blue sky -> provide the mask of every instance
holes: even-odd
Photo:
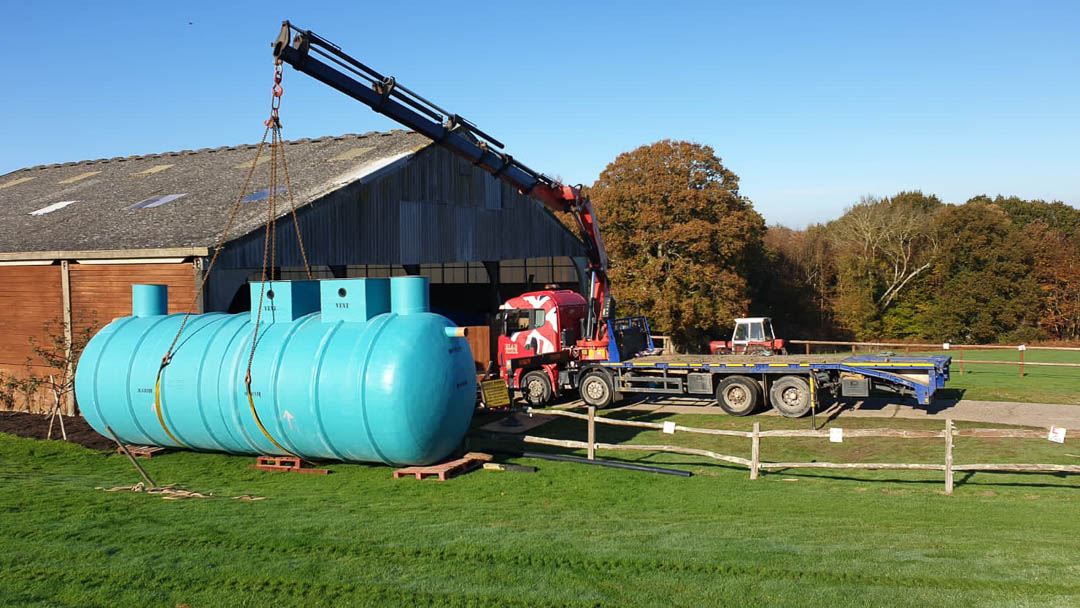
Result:
[[[1080,202],[1080,2],[983,2],[412,2],[16,3],[5,8],[7,57],[0,107],[4,122],[0,174],[38,164],[248,143],[261,138],[273,70],[269,46],[284,18],[340,44],[344,50],[502,140],[510,153],[532,167],[572,183],[591,183],[617,154],[666,137],[709,144],[741,179],[742,190],[769,222],[797,226],[832,219],[860,197],[917,188],[953,203],[984,193]],[[281,115],[287,139],[396,128],[396,124],[288,67]]]

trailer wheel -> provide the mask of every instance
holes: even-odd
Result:
[[[798,376],[783,376],[772,383],[769,393],[772,406],[785,417],[796,418],[804,416],[811,408],[810,387],[806,380]]]
[[[523,376],[520,384],[524,398],[529,405],[534,406],[543,406],[549,403],[552,397],[553,391],[550,380],[547,374],[541,370],[534,370],[527,373]]]
[[[586,373],[582,379],[579,386],[579,392],[581,397],[586,404],[600,408],[605,408],[611,405],[614,401],[614,392],[610,375],[606,372],[597,370]]]
[[[761,388],[755,380],[742,376],[731,376],[720,382],[716,390],[716,400],[719,406],[727,413],[733,416],[745,416],[750,414],[757,408],[761,401]]]

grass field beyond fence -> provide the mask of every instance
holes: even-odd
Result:
[[[946,388],[935,395],[935,399],[962,399],[1012,402],[1069,404],[1080,405],[1080,367],[1057,367],[1025,365],[1023,378],[1017,365],[963,363],[961,374],[960,347],[946,350],[911,351],[911,355],[947,355],[953,358]],[[1024,363],[1059,363],[1080,364],[1080,351],[1046,350],[1029,350],[1024,351]],[[1019,352],[1015,349],[976,349],[968,347],[962,350],[964,360],[1004,361],[1019,362]],[[885,347],[858,347],[859,354],[890,352],[904,356],[905,348],[897,346]],[[849,354],[850,348],[842,346],[814,345],[813,353],[833,352]],[[793,344],[792,354],[801,354],[802,344]]]
[[[944,605],[1005,605],[1074,606],[1080,603],[1080,517],[1080,478],[1039,474],[958,474],[956,494],[942,495],[940,473],[780,471],[749,482],[745,469],[719,466],[698,457],[643,453],[636,461],[694,471],[693,478],[681,478],[537,460],[514,459],[540,468],[536,474],[478,471],[445,483],[392,480],[390,467],[332,464],[329,477],[263,473],[247,469],[253,458],[176,451],[144,462],[158,483],[176,483],[223,498],[167,502],[146,494],[100,492],[94,486],[133,485],[139,478],[123,456],[93,452],[74,445],[0,436],[0,605],[137,606],[485,606]],[[761,445],[768,460],[941,461],[941,442],[877,439],[831,444],[822,439],[786,440]],[[1044,441],[958,439],[956,461],[1077,463],[1075,438],[1063,446]],[[651,443],[665,440],[743,454],[747,441],[624,429],[600,429],[599,441]],[[663,417],[688,426],[746,429],[746,419],[690,415]],[[583,439],[581,421],[555,421],[535,431],[547,436]],[[938,421],[888,420],[891,428],[940,429]],[[804,421],[761,418],[762,428],[805,428]],[[266,501],[246,502],[224,498],[242,494],[265,496]],[[843,420],[848,428],[873,425],[873,419]],[[655,414],[619,414],[655,420]]]
[[[1018,366],[963,363],[965,373],[961,374],[956,350],[922,354],[946,354],[954,357],[950,370],[951,377],[946,386],[946,397],[960,390],[964,399],[1037,403],[1055,403],[1080,405],[1080,367],[1047,367],[1025,365],[1024,376],[1020,378]],[[1080,363],[1080,352],[1070,351],[1050,351],[1028,350],[1024,356],[1027,362]],[[964,350],[964,358],[971,360],[1004,361],[1018,361],[1018,352],[1014,350]]]

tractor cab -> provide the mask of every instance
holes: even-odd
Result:
[[[710,342],[710,352],[717,355],[734,354],[763,355],[786,354],[784,340],[776,339],[772,326],[770,318],[766,317],[734,318],[735,327],[730,341],[716,341]]]

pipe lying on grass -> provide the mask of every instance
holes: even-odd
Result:
[[[555,461],[601,466],[684,477],[691,477],[692,473],[688,471],[613,461],[603,460],[590,460],[583,458],[549,453],[524,451],[488,450],[496,453]]]

